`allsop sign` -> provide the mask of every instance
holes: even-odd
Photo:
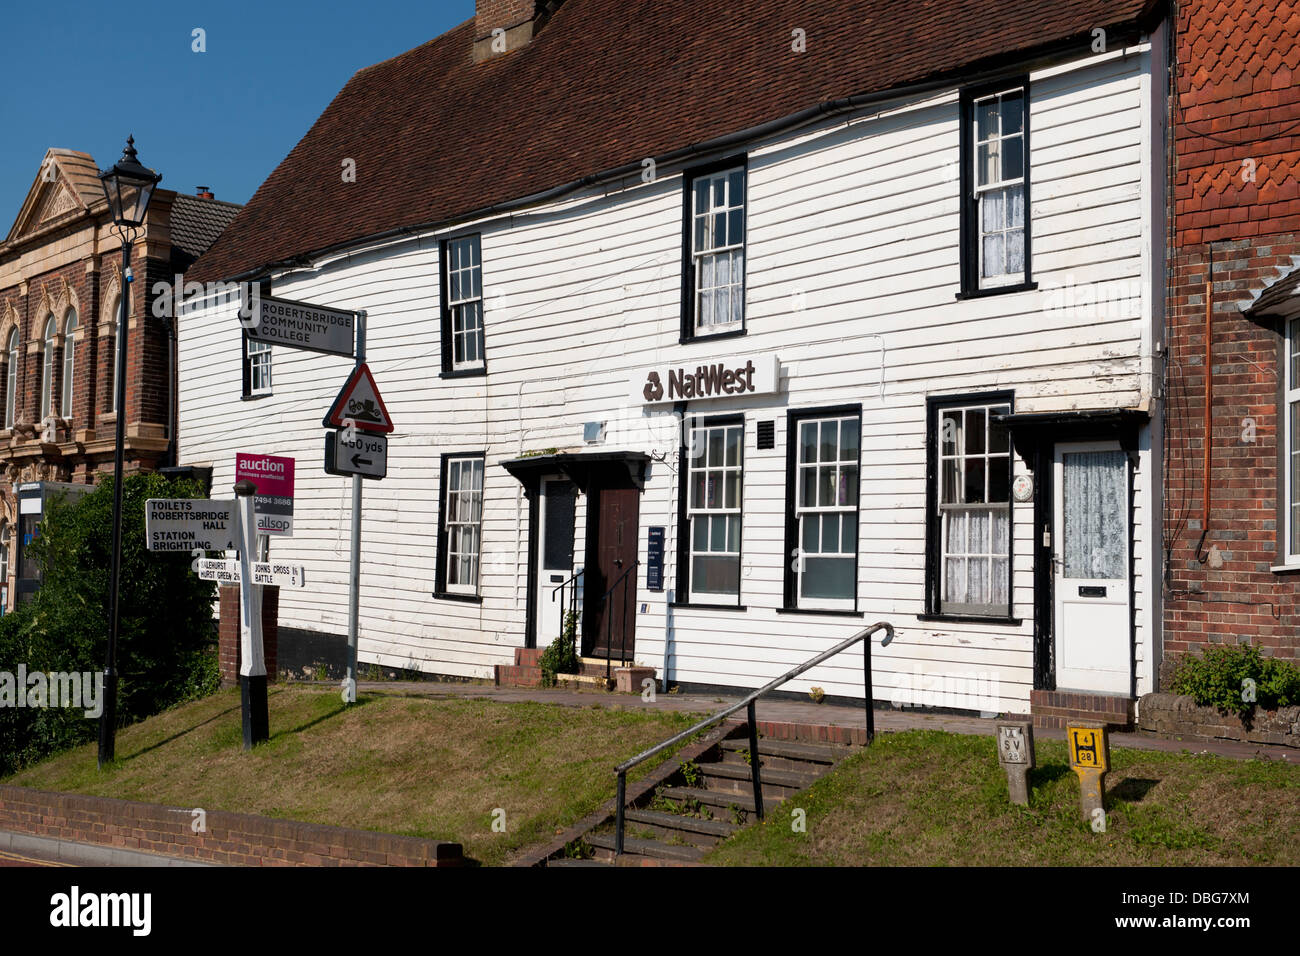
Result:
[[[715,399],[777,392],[779,385],[779,363],[776,355],[758,355],[708,360],[688,365],[664,364],[644,368],[636,372],[631,382],[631,396],[634,403],[651,405],[689,400]]]

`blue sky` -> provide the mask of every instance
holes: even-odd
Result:
[[[474,0],[261,0],[164,0],[116,4],[49,0],[45,3],[6,4],[0,23],[0,131],[0,239],[8,232],[35,177],[46,149],[52,146],[88,151],[103,169],[119,158],[127,135],[133,133],[141,161],[163,174],[162,187],[192,194],[196,185],[210,185],[218,198],[243,203],[302,136],[356,70],[413,48],[473,16]],[[206,53],[193,52],[195,28],[205,30]]]

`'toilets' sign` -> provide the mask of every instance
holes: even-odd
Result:
[[[189,553],[194,550],[217,551],[235,549],[237,522],[234,500],[182,499],[148,499],[146,503],[146,541],[149,550],[156,551]]]
[[[276,345],[350,357],[354,354],[354,333],[356,313],[267,296],[255,296],[251,307],[246,300],[241,314],[249,315],[249,319],[240,319],[251,339]]]
[[[779,362],[777,356],[770,354],[708,360],[692,365],[663,364],[640,369],[632,376],[630,396],[634,404],[656,405],[691,400],[715,399],[772,393],[779,391]]]

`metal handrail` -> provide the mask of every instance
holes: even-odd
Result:
[[[619,587],[624,585],[628,575],[635,571],[639,564],[639,559],[633,561],[631,565],[623,571],[610,588],[601,598],[601,607],[605,604]],[[612,627],[612,616],[606,611],[605,617],[607,626],[606,649],[607,664],[606,679],[607,685],[611,677],[612,641],[611,637]],[[625,589],[623,607],[623,619],[621,631],[621,640],[620,659],[625,664],[626,658],[627,612],[626,590]]]
[[[887,622],[881,621],[863,629],[839,644],[781,675],[737,702],[615,767],[617,778],[616,837],[616,855],[622,855],[624,844],[624,817],[626,797],[626,774],[632,768],[706,728],[722,721],[742,708],[746,708],[749,727],[750,757],[756,816],[761,820],[764,815],[762,798],[755,709],[757,699],[860,641],[864,643],[864,682],[867,743],[872,744],[875,734],[874,723],[870,636],[880,630],[886,631],[881,647],[887,646],[893,640],[894,628]]]
[[[578,569],[565,581],[553,589],[552,594],[553,600],[557,593],[561,594],[559,609],[560,617],[558,636],[563,637],[565,630],[565,619],[566,613],[562,591],[572,583],[572,589],[569,596],[569,612],[576,612],[577,600],[577,579],[584,574],[585,567]]]

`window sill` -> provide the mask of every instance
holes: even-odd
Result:
[[[976,623],[987,623],[1019,626],[1023,623],[1023,619],[1006,615],[996,616],[989,616],[962,614],[927,614],[918,614],[915,619],[925,622]]]
[[[436,591],[432,593],[432,597],[439,600],[444,600],[457,601],[467,603],[481,604],[483,599],[481,595],[476,595]]]
[[[1300,572],[1300,564],[1284,564],[1270,567],[1270,571],[1274,573],[1291,573]],[[3,433],[0,433],[0,437],[3,437]]]
[[[743,327],[740,328],[721,332],[707,333],[699,333],[688,336],[683,336],[679,337],[679,344],[686,344],[727,339],[741,337],[747,335],[747,329]]]
[[[241,401],[251,401],[269,398],[273,396],[273,392],[262,392],[264,393],[246,394],[241,395]]]
[[[439,373],[439,377],[443,379],[468,378],[475,377],[484,377],[488,374],[485,365],[484,367],[446,370]]]
[[[669,603],[669,608],[676,609],[707,610],[734,611],[743,612],[747,611],[747,606],[743,605],[718,604],[693,602],[678,602],[674,601]]]
[[[1002,294],[1036,290],[1039,285],[1035,282],[1023,282],[1014,284],[971,290],[964,290],[957,293],[956,298],[960,300],[980,298]]]
[[[800,608],[796,607],[784,607],[775,609],[777,614],[794,614],[861,618],[865,617],[865,612],[860,611],[825,609]]]

